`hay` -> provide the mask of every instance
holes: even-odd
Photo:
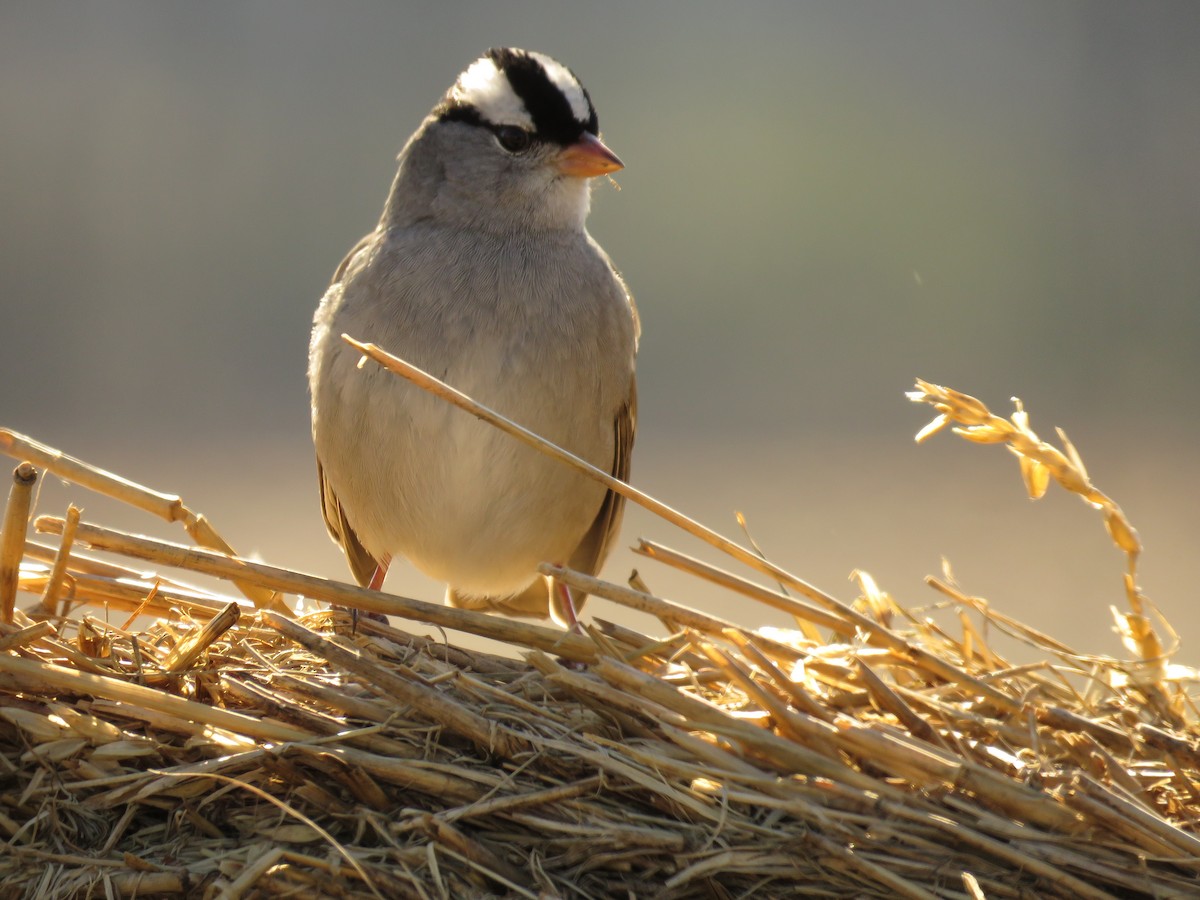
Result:
[[[656,597],[636,578],[629,588],[549,566],[544,570],[588,592],[659,617],[666,633],[651,637],[598,619],[579,635],[360,589],[239,557],[179,498],[149,490],[10,432],[0,432],[0,451],[184,526],[194,546],[127,534],[68,514],[36,518],[36,531],[61,536],[57,546],[25,539],[32,469],[19,466],[0,544],[0,701],[0,826],[9,850],[0,862],[0,896],[391,897],[1185,897],[1200,891],[1195,707],[1183,689],[1195,673],[1169,664],[1150,603],[1136,588],[1137,535],[1115,503],[1092,486],[1073,447],[1061,452],[1036,437],[1023,410],[1003,420],[968,396],[920,382],[917,396],[968,439],[1005,443],[1017,452],[1031,495],[1045,490],[1051,478],[1097,507],[1130,565],[1124,583],[1131,610],[1118,618],[1131,659],[1084,655],[937,578],[929,582],[960,617],[953,627],[897,605],[864,573],[855,603],[840,601],[619,481],[612,487],[781,585],[771,588],[647,540],[635,547],[644,556],[796,617],[797,630],[759,630]],[[431,625],[492,637],[524,653],[512,660],[417,635]],[[988,639],[1000,632],[1036,651],[1042,662],[1015,666]],[[166,570],[216,577],[242,595],[189,585]],[[403,628],[362,617],[353,631],[345,607],[383,613]],[[126,609],[124,625],[100,620]],[[34,601],[15,606],[18,589]]]

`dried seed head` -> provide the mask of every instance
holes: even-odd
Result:
[[[1018,458],[1021,472],[1029,497],[1034,500],[1040,499],[1045,493],[1048,487],[1050,474],[1047,468],[1039,461],[1030,457],[1018,454]]]
[[[946,389],[947,401],[955,407],[955,417],[959,422],[970,425],[987,423],[993,418],[990,412],[982,402],[972,396],[955,391],[951,389]]]
[[[1108,508],[1105,517],[1105,525],[1115,544],[1126,553],[1133,554],[1140,554],[1142,546],[1136,531],[1119,507],[1113,505]]]
[[[982,402],[971,396],[940,385],[934,384],[918,379],[916,385],[920,390],[908,394],[909,398],[915,402],[926,402],[932,404],[941,413],[964,425],[972,425],[983,424],[989,421],[991,414]]]
[[[950,421],[949,417],[943,414],[938,416],[918,432],[915,437],[915,442],[920,443],[929,437],[945,428]]]
[[[969,441],[982,444],[991,444],[1007,442],[1012,434],[1004,427],[988,424],[963,427],[953,429],[954,433]]]
[[[1086,468],[1080,455],[1075,447],[1061,427],[1057,427],[1056,431],[1067,455],[1073,465],[1085,480],[1090,480],[1087,473]]]
[[[1063,453],[1051,445],[1041,442],[1039,446],[1042,461],[1050,470],[1054,477],[1064,489],[1088,497],[1092,490],[1092,486]]]
[[[1024,409],[1019,398],[1012,398],[1012,399],[1017,408],[1010,418],[1017,431],[1032,442],[1040,442],[1040,439],[1032,429],[1029,422],[1029,415]]]

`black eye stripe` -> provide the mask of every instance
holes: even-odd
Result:
[[[444,122],[460,122],[485,128],[491,131],[501,145],[510,152],[515,153],[522,152],[541,140],[540,136],[529,132],[517,126],[505,125],[494,125],[486,121],[475,107],[468,105],[445,106],[438,114],[438,120]],[[525,143],[518,148],[514,145],[515,136],[508,136],[507,132],[522,135]]]
[[[436,111],[439,121],[455,121],[482,126],[486,125],[477,108],[468,104],[456,104],[442,103]]]

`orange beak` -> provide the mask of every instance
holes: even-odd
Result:
[[[586,131],[577,142],[566,147],[558,156],[556,166],[562,174],[574,177],[588,178],[608,174],[624,168],[622,161],[596,137]]]

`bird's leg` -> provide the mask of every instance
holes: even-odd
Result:
[[[556,579],[552,579],[552,590],[557,592],[557,601],[559,617],[566,626],[568,633],[582,635],[583,630],[579,622],[574,600],[570,588],[565,584]],[[558,658],[559,663],[568,669],[576,671],[583,671],[587,669],[587,664],[578,661]]]
[[[370,580],[366,586],[367,590],[377,591],[381,590],[389,568],[392,558],[390,554],[385,554],[377,561],[377,565],[373,574]]]
[[[583,631],[579,623],[577,614],[571,591],[568,585],[555,579],[554,588],[558,593],[559,611],[569,632],[582,635]]]
[[[371,578],[365,587],[369,590],[380,591],[385,579],[392,559],[391,555],[384,555],[378,562]],[[354,607],[351,611],[352,625],[352,634],[357,632],[357,626],[360,613],[358,609]],[[380,613],[365,613],[367,617],[387,624],[387,618]]]

